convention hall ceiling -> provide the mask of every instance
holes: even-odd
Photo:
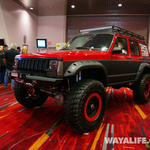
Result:
[[[75,16],[81,15],[79,16],[86,15],[127,15],[131,14],[142,15],[150,15],[150,0],[11,0],[13,1],[25,8],[29,10],[31,6],[34,9],[29,11],[31,11],[35,14],[39,16],[61,15],[69,15],[67,16],[73,15],[77,15]],[[120,6],[119,8],[118,4],[122,4],[121,8]],[[74,7],[76,8],[71,8],[72,5],[76,6]]]

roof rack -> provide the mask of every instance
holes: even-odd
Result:
[[[110,25],[110,26],[99,27],[86,29],[79,30],[78,36],[79,35],[81,34],[92,33],[105,32],[118,33],[121,35],[124,35],[129,36],[135,39],[141,40],[141,41],[145,42],[145,40],[144,36],[138,34],[128,30],[122,28],[114,25]]]

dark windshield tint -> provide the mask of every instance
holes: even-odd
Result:
[[[63,50],[78,50],[76,49],[80,50],[83,49],[83,50],[85,49],[90,50],[94,49],[92,50],[108,51],[112,41],[113,37],[113,35],[109,34],[95,34],[93,35],[84,35],[76,37],[75,37],[68,42],[62,49]]]

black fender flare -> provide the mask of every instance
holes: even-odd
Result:
[[[146,68],[150,69],[150,64],[146,63],[141,63],[138,70],[137,75],[135,79],[136,81],[139,80],[139,79],[142,75],[145,68]]]
[[[106,78],[106,85],[108,85],[107,71],[106,70],[102,63],[101,63],[97,61],[75,61],[77,62],[73,62],[68,68],[65,72],[64,75],[64,77],[68,77],[76,75],[78,72],[84,69],[93,69],[95,68],[103,70],[104,73]]]

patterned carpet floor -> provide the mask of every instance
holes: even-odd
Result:
[[[110,87],[106,89],[107,93],[108,105],[105,117],[99,128],[94,131],[87,134],[80,134],[76,132],[66,123],[64,115],[64,106],[57,106],[53,98],[49,97],[43,106],[30,109],[24,107],[17,102],[14,95],[14,91],[10,89],[10,84],[7,89],[2,88],[4,87],[0,83],[0,150],[39,150],[104,150],[150,150],[150,101],[146,104],[142,105],[138,105],[134,103],[132,90],[126,88],[122,88],[117,90]],[[137,140],[138,139],[145,138],[147,143],[143,143]],[[105,142],[107,138],[112,139],[116,139],[110,143]],[[122,137],[122,142],[117,140]],[[136,143],[131,143],[135,140],[136,139]],[[128,141],[132,139],[132,142]]]

